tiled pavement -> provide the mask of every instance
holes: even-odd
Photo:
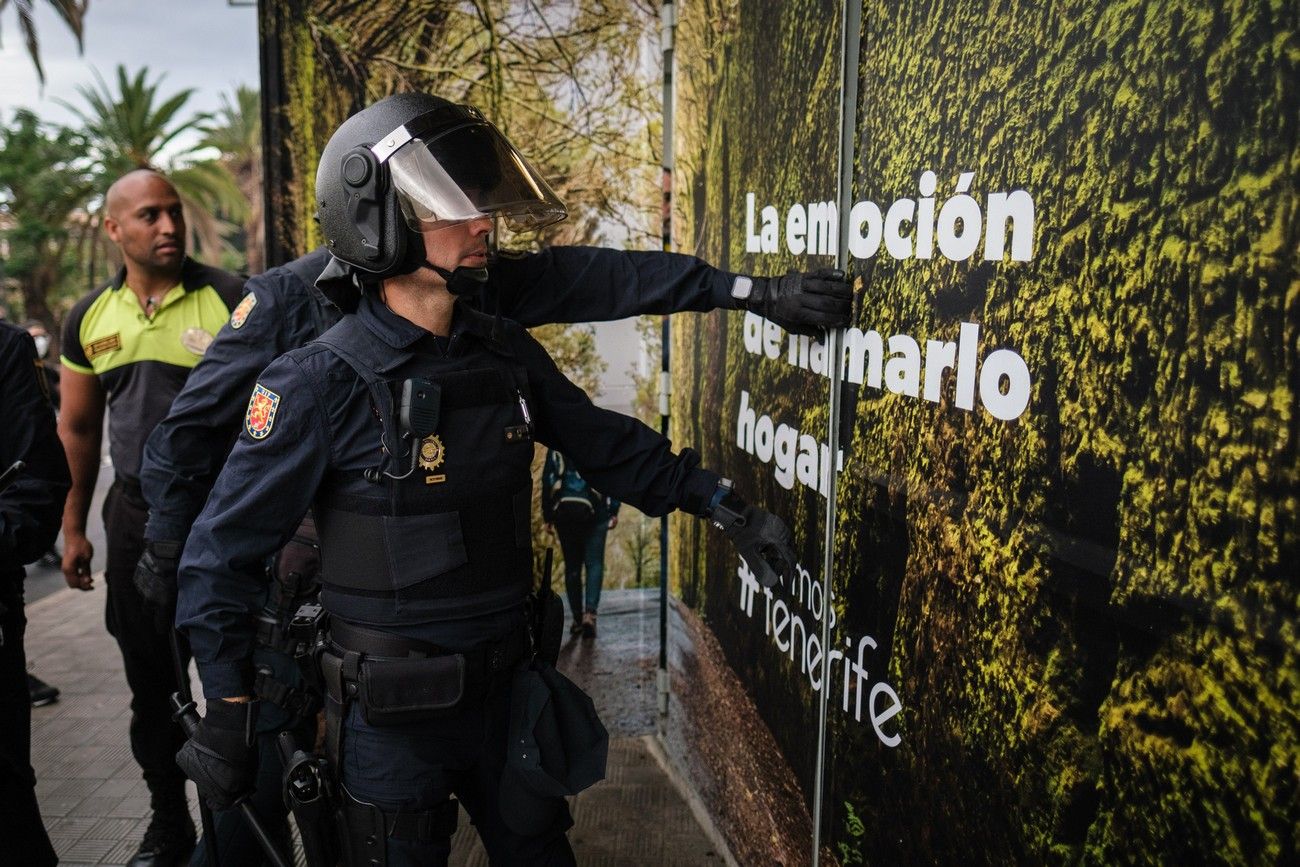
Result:
[[[58,703],[33,710],[33,761],[41,810],[62,865],[123,864],[133,855],[147,824],[149,799],[128,745],[128,694],[117,649],[103,624],[103,576],[97,576],[94,592],[59,591],[29,606],[26,646],[31,670],[63,691]],[[717,865],[726,861],[697,821],[658,760],[653,739],[656,597],[639,591],[610,591],[603,598],[599,637],[595,643],[568,642],[560,666],[593,694],[612,733],[608,779],[572,800],[575,827],[568,833],[582,865]],[[487,865],[486,857],[468,820],[463,815],[451,864]],[[196,799],[190,787],[191,810],[197,815]],[[0,862],[13,853],[0,853]]]

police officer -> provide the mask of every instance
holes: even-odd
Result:
[[[325,150],[317,180],[320,223],[335,255],[365,276],[359,308],[312,346],[287,354],[263,373],[247,406],[243,433],[190,537],[182,564],[177,622],[191,639],[208,700],[208,717],[177,758],[215,807],[226,806],[251,783],[253,618],[265,593],[257,566],[292,533],[298,516],[313,504],[324,558],[322,602],[332,615],[325,669],[331,697],[330,743],[348,803],[343,812],[359,858],[421,864],[445,858],[456,819],[452,792],[466,805],[495,861],[572,863],[564,831],[571,822],[561,800],[542,829],[522,832],[495,800],[504,761],[509,671],[528,651],[522,604],[531,583],[530,474],[533,438],[584,455],[581,468],[601,487],[655,515],[677,507],[718,520],[758,572],[772,581],[793,569],[788,532],[776,518],[742,502],[689,451],[673,456],[666,441],[633,419],[596,409],[519,326],[475,312],[451,293],[481,286],[493,215],[536,226],[564,218],[563,207],[518,152],[476,112],[424,95],[399,95],[380,102],[344,123]],[[426,699],[414,707],[401,704],[411,694]]]
[[[145,445],[140,484],[151,509],[145,533],[146,549],[136,570],[136,586],[161,612],[173,610],[178,555],[239,430],[247,401],[259,373],[277,357],[316,338],[337,321],[342,309],[355,310],[358,298],[352,276],[336,266],[321,281],[324,291],[314,285],[332,257],[324,247],[249,280],[245,296]],[[602,321],[644,314],[740,307],[757,311],[793,330],[805,333],[847,323],[852,289],[837,273],[790,274],[780,278],[753,277],[716,270],[694,257],[658,252],[629,252],[593,247],[553,247],[539,253],[494,255],[481,290],[468,299],[527,326],[551,322]],[[259,715],[259,784],[254,802],[264,818],[279,826],[285,811],[278,790],[280,761],[273,734],[296,725],[312,706],[293,667],[284,656],[287,620],[311,591],[314,575],[277,567],[259,627],[258,694],[274,701]],[[223,860],[255,857],[256,845],[237,814],[227,811],[216,815],[218,850]],[[297,534],[275,565],[312,559],[310,532]],[[203,847],[197,849],[194,864],[203,862]]]
[[[26,621],[23,614],[23,564],[33,561],[49,548],[57,534],[70,479],[64,453],[56,433],[54,414],[33,340],[24,330],[0,321],[0,403],[6,419],[0,431],[0,503],[0,812],[5,850],[32,865],[52,865],[58,862],[41,820],[34,788],[35,780],[30,761],[30,732],[31,712],[23,640]]]

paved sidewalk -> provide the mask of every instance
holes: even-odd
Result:
[[[62,864],[124,864],[133,854],[146,829],[149,799],[128,745],[129,700],[117,647],[103,625],[103,575],[96,575],[97,590],[87,593],[64,589],[29,605],[26,647],[31,671],[63,691],[58,703],[33,710],[33,761],[41,810]],[[592,694],[611,734],[608,779],[571,801],[576,826],[568,833],[582,865],[719,865],[725,862],[659,763],[653,737],[655,717],[654,668],[657,651],[657,595],[641,591],[607,591],[603,596],[597,641],[567,641],[559,666]],[[452,859],[452,865],[487,865],[487,859],[466,816],[462,815]],[[190,805],[197,818],[197,804],[191,785]]]

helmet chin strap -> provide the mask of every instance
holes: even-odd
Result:
[[[451,271],[436,265],[425,259],[421,265],[432,270],[443,278],[450,293],[457,296],[467,295],[480,290],[489,278],[487,267],[471,268],[461,266]]]

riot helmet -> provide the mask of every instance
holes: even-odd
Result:
[[[391,95],[353,115],[338,128],[322,152],[316,179],[317,215],[329,251],[341,262],[372,277],[382,278],[410,272],[424,265],[442,274],[451,283],[451,274],[425,261],[422,228],[497,216],[517,230],[540,228],[566,218],[567,210],[540,174],[504,136],[475,109],[426,94]]]

